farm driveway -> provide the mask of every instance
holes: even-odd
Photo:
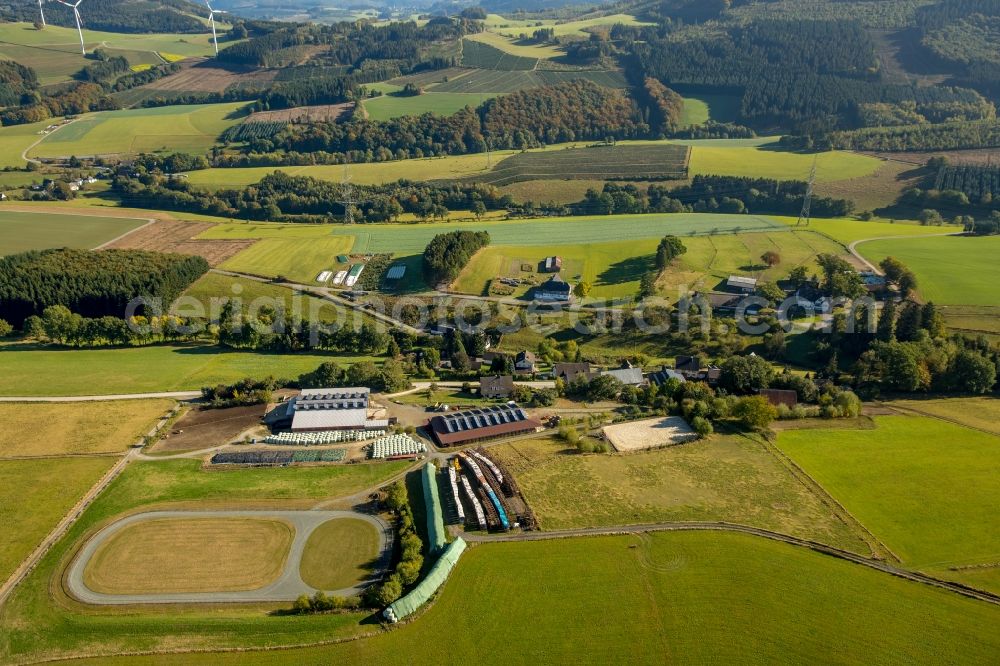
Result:
[[[393,539],[391,527],[379,517],[352,511],[317,510],[307,511],[235,511],[162,511],[142,513],[126,517],[114,523],[89,540],[70,566],[67,577],[67,586],[72,595],[83,602],[98,605],[150,604],[167,603],[223,603],[227,602],[248,603],[292,601],[302,594],[310,595],[317,591],[300,579],[299,566],[308,538],[317,527],[330,520],[342,518],[352,518],[365,521],[373,525],[379,533],[379,565],[373,575],[378,575],[388,564],[391,558]],[[84,570],[98,548],[121,529],[138,522],[161,519],[203,518],[265,518],[282,520],[293,525],[295,533],[283,573],[277,581],[257,590],[233,592],[203,593],[140,594],[119,595],[98,593],[89,589],[84,582]],[[338,596],[359,595],[363,588],[359,586],[328,592]]]

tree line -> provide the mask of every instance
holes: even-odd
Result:
[[[84,7],[85,26],[91,30],[125,33],[206,33],[206,25],[192,15],[203,15],[205,8],[185,0],[163,0],[156,2],[145,0],[89,0]],[[38,3],[23,0],[19,2],[9,2],[0,7],[0,18],[6,21],[19,21],[32,23],[38,20]],[[53,2],[47,2],[45,9],[47,24],[70,28],[76,27],[73,11],[66,6]]]
[[[490,234],[484,231],[476,232],[463,230],[436,235],[424,249],[422,268],[425,282],[430,285],[450,282],[455,279],[475,253],[490,244]]]
[[[124,316],[129,302],[138,297],[158,298],[168,305],[209,269],[207,262],[201,257],[136,250],[114,250],[92,251],[72,249],[55,249],[22,253],[0,258],[0,317],[19,327],[28,316],[41,314],[49,305],[63,305],[83,317]]]
[[[699,212],[738,214],[749,212],[785,215],[796,215],[800,212],[807,188],[806,182],[727,176],[699,176],[693,178],[691,184],[672,187],[668,185],[651,184],[644,188],[633,184],[605,183],[601,191],[589,188],[583,200],[569,206],[575,214],[617,214]],[[842,217],[850,214],[854,206],[852,201],[827,197],[813,197],[812,214],[818,217]]]

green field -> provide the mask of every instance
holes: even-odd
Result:
[[[411,96],[395,95],[388,94],[364,100],[363,104],[369,118],[373,120],[382,121],[404,116],[419,115],[429,112],[444,116],[451,115],[467,106],[476,107],[486,100],[496,95],[488,94],[471,94],[448,92],[427,92],[420,95]]]
[[[631,664],[693,663],[766,664],[948,663],[991,664],[1000,648],[1000,608],[795,547],[742,535],[705,533],[661,533],[644,536],[625,536],[477,546],[466,553],[432,608],[415,620],[386,633],[334,645],[289,651],[120,658],[123,663],[165,666],[196,663],[228,665],[363,663],[428,665],[454,662],[457,656],[483,664],[620,663],[624,657]],[[119,663],[106,659],[84,663]]]
[[[873,173],[878,169],[881,163],[879,159],[853,153],[838,151],[810,154],[780,151],[768,146],[757,147],[733,145],[729,142],[718,145],[697,145],[693,148],[690,164],[690,175],[723,175],[807,181],[815,158],[817,166],[816,178],[818,182],[835,181],[855,178]]]
[[[23,460],[0,460],[0,524],[5,525],[5,536],[0,541],[0,580],[5,581],[83,495],[117,461],[111,457],[73,457]]]
[[[404,256],[421,253],[432,238],[437,234],[463,229],[489,231],[492,245],[547,247],[563,243],[567,238],[579,243],[603,243],[620,241],[625,233],[632,239],[659,239],[666,235],[703,235],[770,230],[783,231],[787,227],[772,217],[745,215],[723,215],[684,213],[607,216],[585,216],[527,220],[487,221],[476,223],[440,223],[357,225],[350,227],[342,225],[292,225],[261,223],[246,223],[220,224],[199,235],[198,239],[287,238],[292,233],[297,238],[323,238],[331,235],[354,237],[353,253],[372,253],[389,252]]]
[[[268,276],[284,276],[290,280],[306,284],[318,285],[317,278],[322,271],[346,268],[337,265],[336,256],[351,252],[352,239],[347,236],[331,236],[317,238],[301,239],[266,239],[262,240],[223,263],[222,268],[239,272]]]
[[[651,24],[647,22],[639,21],[634,15],[619,13],[588,18],[559,22],[555,20],[522,20],[509,18],[496,14],[488,14],[485,24],[491,32],[516,37],[525,34],[529,35],[540,27],[549,27],[553,28],[557,36],[567,36],[571,35],[586,37],[590,35],[584,29],[598,27],[610,27],[616,24],[638,26]]]
[[[799,464],[909,566],[936,574],[961,579],[961,572],[949,571],[949,567],[997,563],[1000,555],[1000,533],[995,508],[1000,505],[1000,438],[929,417],[876,417],[877,430],[817,430],[781,432],[777,445]],[[1000,592],[1000,585],[992,584],[993,592]],[[1000,583],[994,567],[995,583]]]
[[[540,281],[548,277],[533,270],[532,274],[521,272],[522,263],[535,267],[548,256],[557,255],[563,259],[562,277],[574,283],[582,279],[593,284],[593,297],[608,298],[636,295],[643,274],[653,270],[657,237],[632,240],[536,246],[496,245],[485,249],[475,256],[453,285],[456,291],[477,295],[484,293],[490,280],[503,276]],[[844,254],[843,247],[822,235],[808,231],[760,231],[750,233],[703,235],[683,239],[688,251],[663,273],[659,286],[673,296],[678,288],[685,287],[694,290],[712,290],[733,274],[753,274],[766,281],[782,280],[796,266],[805,265],[812,271],[817,270],[814,260],[819,253]],[[765,251],[777,251],[781,256],[781,263],[771,268],[761,264],[760,257]],[[521,287],[513,295],[523,296],[530,287]]]
[[[814,156],[780,151],[759,147],[774,142],[769,137],[749,140],[619,141],[614,150],[621,153],[651,151],[667,146],[692,146],[689,175],[725,175],[807,180]],[[446,180],[469,178],[490,182],[495,174],[487,170],[488,157],[484,154],[463,155],[350,165],[351,181],[360,184],[382,184],[404,178],[420,180]],[[884,163],[878,159],[851,153],[834,152],[820,154],[816,179],[821,182],[834,182],[873,173]],[[272,167],[211,169],[188,174],[190,182],[214,189],[250,185],[278,169]],[[430,110],[422,108],[425,99],[439,95],[456,98],[454,111],[468,103],[475,106],[490,95],[454,93],[428,93],[415,97],[385,96],[367,100],[365,105],[387,105],[389,117]],[[490,158],[494,169],[500,169],[505,157],[536,159],[536,155],[587,147],[587,142],[551,144],[542,149],[527,151],[496,151]],[[280,171],[339,182],[344,178],[343,166],[324,166],[282,167]],[[620,169],[606,176],[622,179],[635,175]],[[548,170],[535,175],[540,179],[554,177]],[[577,165],[576,171],[587,171],[588,165]]]
[[[870,551],[860,537],[838,519],[811,490],[797,480],[760,441],[744,436],[719,436],[707,440],[670,448],[627,455],[582,455],[566,449],[566,444],[553,438],[527,440],[491,449],[498,454],[516,479],[544,530],[679,521],[719,521],[749,525],[826,543],[867,555]]]
[[[840,243],[847,245],[855,241],[879,237],[897,237],[901,238],[926,235],[933,235],[943,233],[940,228],[922,226],[914,222],[904,222],[894,223],[886,221],[862,221],[854,219],[839,218],[835,219],[820,219],[814,218],[810,224],[809,229],[827,236]],[[777,217],[777,219],[790,225],[796,225],[797,218]],[[867,245],[860,245],[859,248],[864,249]]]
[[[146,220],[117,217],[105,217],[67,214],[0,211],[0,256],[27,251],[61,247],[91,249],[108,242],[146,223]]]
[[[709,119],[718,122],[734,122],[737,117],[740,101],[738,97],[732,95],[718,94],[699,94],[695,95],[685,95],[683,111],[679,125],[683,127],[705,124]]]
[[[39,133],[51,123],[48,121],[37,123],[4,127],[0,127],[0,168],[11,167],[24,168],[26,163],[21,156],[23,152],[42,137]]]
[[[967,305],[994,306],[998,304],[997,284],[1000,279],[1000,264],[996,261],[1000,247],[1000,237],[945,237],[909,239],[904,241],[880,240],[862,244],[858,249],[864,256],[876,263],[887,256],[893,256],[901,261],[916,274],[919,284],[919,292],[925,300],[944,305]]]
[[[776,281],[784,278],[795,266],[804,265],[814,272],[816,255],[823,253],[845,255],[844,248],[837,243],[817,233],[793,230],[789,233],[758,233],[724,234],[683,239],[688,250],[663,273],[659,285],[672,293],[682,286],[694,289],[715,289],[731,275],[736,274],[744,275],[751,274],[764,281]],[[777,251],[781,257],[781,263],[769,268],[762,263],[760,258],[766,251]]]
[[[555,46],[543,44],[524,43],[495,32],[486,31],[469,35],[463,42],[463,50],[468,47],[474,50],[481,45],[485,44],[510,55],[534,60],[558,57],[565,54],[563,50]],[[470,41],[477,42],[471,47],[467,46]]]
[[[300,575],[306,583],[317,589],[334,591],[354,586],[371,575],[372,563],[378,560],[379,550],[378,533],[370,523],[356,519],[335,519],[323,524],[311,533],[305,547],[300,566]]]
[[[500,94],[583,79],[608,87],[624,88],[628,84],[620,72],[603,70],[567,71],[534,70],[528,71],[507,71],[476,69],[462,70],[458,75],[450,77],[448,81],[435,84],[429,89],[435,93],[491,93]]]
[[[23,396],[125,394],[199,389],[203,386],[234,382],[247,376],[256,377],[294,378],[303,373],[313,370],[322,362],[342,360],[345,364],[364,358],[321,353],[275,354],[231,351],[209,345],[157,346],[138,348],[61,350],[14,344],[0,344],[0,395]]]
[[[65,81],[89,63],[80,53],[77,30],[50,25],[40,32],[28,23],[0,23],[0,59],[13,59],[36,70],[41,84],[46,85]],[[132,64],[153,64],[164,62],[154,54],[158,52],[183,56],[209,56],[212,52],[210,33],[200,34],[137,34],[115,33],[90,30],[84,26],[84,39],[88,52],[98,47],[110,50],[115,55],[125,55]]]
[[[54,157],[119,154],[130,154],[142,152],[177,152],[204,153],[210,149],[224,130],[240,121],[244,102],[206,105],[185,105],[102,112],[84,115],[78,120],[49,135],[29,153],[34,157]]]
[[[901,407],[946,420],[954,421],[972,428],[987,431],[1000,436],[1000,399],[992,397],[977,397],[975,398],[956,398],[896,401],[892,402],[893,407]]]
[[[507,42],[501,38],[495,38],[503,41],[504,50],[495,45],[483,41],[467,38],[462,40],[462,66],[487,70],[510,71],[529,71],[537,68],[539,55],[518,55],[510,52],[507,47]]]
[[[671,144],[598,146],[521,153],[502,159],[488,174],[475,176],[468,180],[498,186],[538,179],[628,179],[681,180],[686,178],[690,148]]]
[[[58,585],[59,575],[84,537],[122,514],[146,508],[197,504],[198,508],[225,507],[251,507],[310,508],[318,501],[364,490],[403,470],[407,463],[395,463],[223,471],[203,471],[201,460],[133,462],[86,511],[61,541],[51,550],[0,611],[0,662],[25,661],[32,655],[66,655],[80,651],[109,653],[124,649],[143,649],[237,645],[261,646],[315,642],[357,632],[357,615],[288,617],[267,614],[265,607],[230,605],[218,607],[170,606],[137,613],[134,608],[86,607],[69,600]],[[41,492],[58,492],[48,482]]]
[[[657,239],[567,245],[539,246],[500,246],[487,248],[476,254],[451,287],[456,291],[476,295],[485,294],[488,283],[495,278],[505,276],[524,278],[534,277],[536,284],[550,277],[533,270],[531,276],[521,272],[522,263],[536,267],[548,256],[557,255],[563,259],[562,278],[575,283],[583,279],[594,286],[591,296],[601,298],[630,297],[637,293],[642,275],[654,269]],[[524,296],[530,288],[522,287],[515,292],[515,296]]]

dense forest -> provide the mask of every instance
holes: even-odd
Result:
[[[783,145],[794,148],[806,148],[810,147],[884,152],[915,150],[920,151],[951,150],[1000,147],[1000,122],[992,120],[973,122],[956,122],[933,125],[910,125],[897,127],[871,128],[832,133],[814,139],[810,137],[787,137],[782,140]]]
[[[647,135],[648,127],[641,121],[636,105],[620,90],[603,87],[584,79],[521,91],[488,101],[474,109],[467,108],[449,116],[430,114],[401,117],[386,121],[357,119],[346,122],[328,122],[288,125],[280,132],[253,138],[246,144],[243,155],[223,155],[215,159],[216,166],[264,166],[383,161],[416,157],[483,152],[489,147],[494,150],[532,148],[551,143],[578,140],[602,140],[608,137],[633,138]]]
[[[85,14],[87,29],[94,30],[128,33],[206,33],[206,25],[192,15],[203,16],[207,13],[204,6],[183,0],[88,0],[82,10]],[[9,0],[0,7],[0,18],[7,21],[22,21],[31,23],[39,19],[38,1],[34,0]],[[55,2],[46,2],[45,13],[48,24],[75,28],[75,22],[71,8]]]
[[[423,254],[423,274],[425,282],[430,285],[450,282],[455,279],[477,251],[490,244],[490,234],[484,231],[480,232],[462,230],[436,235],[427,246]]]
[[[127,305],[134,299],[141,297],[161,300],[165,304],[172,303],[186,288],[208,270],[208,263],[201,257],[134,250],[115,250],[95,251],[59,249],[23,253],[0,258],[0,318],[19,327],[28,316],[39,315],[49,306],[61,305],[84,317],[125,316]]]
[[[343,22],[330,25],[295,25],[278,29],[265,35],[232,45],[222,50],[218,56],[221,61],[237,65],[266,66],[275,53],[288,48],[306,45],[324,47],[321,57],[325,65],[343,65],[360,66],[365,60],[391,60],[413,66],[421,60],[427,48],[434,43],[457,39],[466,34],[480,31],[482,26],[472,21],[438,17],[421,27],[414,22],[397,22],[382,27],[364,23]]]
[[[993,110],[976,91],[946,86],[926,87],[884,83],[879,76],[878,63],[870,36],[859,24],[845,21],[802,21],[756,22],[685,39],[671,39],[669,31],[653,28],[635,28],[623,31],[631,41],[633,77],[651,77],[676,90],[710,90],[729,91],[742,95],[740,113],[744,121],[758,125],[783,124],[808,133],[854,127],[864,120],[862,105],[913,105],[918,113],[934,118],[978,119]]]

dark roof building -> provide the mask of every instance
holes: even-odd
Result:
[[[700,359],[696,356],[677,356],[675,359],[675,370],[679,372],[697,372],[700,368]]]
[[[770,389],[759,389],[758,394],[767,399],[771,405],[776,407],[783,405],[789,408],[795,407],[798,403],[796,391],[792,390]]]
[[[556,379],[560,379],[567,383],[571,382],[579,376],[583,376],[589,379],[593,373],[592,373],[590,364],[586,362],[580,363],[554,363],[553,376]]]
[[[482,377],[480,380],[480,395],[484,398],[508,398],[514,393],[514,385],[513,378],[509,376],[493,376],[489,377]]]
[[[543,266],[545,272],[550,273],[558,273],[562,268],[562,259],[558,256],[550,256],[545,259]]]
[[[599,374],[613,377],[626,386],[642,386],[645,382],[641,368],[618,368],[620,369],[604,370]]]
[[[553,276],[548,280],[534,289],[533,297],[537,300],[544,301],[550,301],[567,302],[571,300],[572,289],[570,285],[566,282],[558,274]]]
[[[649,380],[653,385],[660,386],[664,384],[669,380],[674,379],[683,384],[686,380],[683,374],[680,373],[673,369],[663,367],[661,370],[650,373]]]
[[[515,368],[518,373],[531,373],[535,371],[536,357],[534,353],[529,351],[523,351],[518,353],[515,359]]]
[[[529,417],[525,411],[514,403],[510,404],[439,415],[432,418],[428,426],[432,436],[438,445],[445,447],[459,445],[537,431],[542,427],[540,422]]]

